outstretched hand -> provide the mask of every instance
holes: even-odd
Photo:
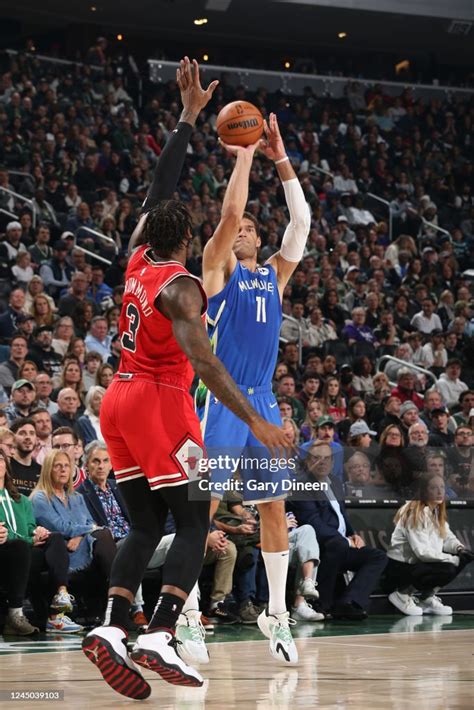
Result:
[[[243,146],[227,144],[225,143],[219,138],[219,142],[221,146],[231,154],[237,157],[240,153],[245,154],[252,157],[257,149],[261,150],[262,139],[260,139],[256,142],[247,146]]]
[[[264,119],[264,129],[265,137],[262,141],[259,149],[268,159],[273,161],[280,160],[286,157],[286,151],[280,131],[275,113],[270,113],[269,122]]]
[[[195,59],[191,62],[187,56],[180,61],[180,65],[176,73],[176,78],[181,94],[181,98],[183,105],[183,114],[182,119],[185,120],[187,114],[197,117],[200,111],[205,107],[212,97],[213,93],[219,82],[218,80],[212,81],[206,90],[201,86],[199,66]]]

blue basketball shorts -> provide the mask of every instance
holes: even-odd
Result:
[[[290,470],[293,463],[282,454],[273,456],[255,437],[247,424],[242,421],[208,391],[205,405],[198,410],[208,465],[209,491],[212,497],[221,498],[228,492],[235,492],[241,495],[244,502],[256,504],[285,498],[291,486]],[[277,402],[270,386],[256,387],[240,386],[241,391],[246,395],[256,412],[268,422],[281,426],[281,418]]]

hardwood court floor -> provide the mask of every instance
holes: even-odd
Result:
[[[152,696],[141,704],[118,696],[103,682],[97,671],[77,649],[81,639],[49,637],[45,640],[0,643],[0,690],[64,690],[64,703],[49,702],[47,707],[113,710],[124,707],[153,707],[162,710],[274,710],[295,710],[299,708],[318,708],[338,710],[471,710],[474,706],[473,658],[474,646],[474,616],[456,616],[448,619],[374,618],[364,626],[336,625],[298,624],[297,630],[300,661],[297,667],[284,667],[274,662],[268,651],[267,641],[263,640],[256,629],[229,628],[217,633],[210,645],[211,663],[200,668],[206,681],[202,689],[176,688],[165,683],[154,674],[144,672],[152,686]],[[0,704],[2,710],[20,706],[30,708],[47,706],[44,702],[8,702],[4,700]],[[218,640],[233,637],[243,639],[236,641]]]

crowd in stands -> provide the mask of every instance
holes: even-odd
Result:
[[[216,226],[233,160],[218,143],[214,125],[219,109],[230,100],[245,99],[277,114],[289,157],[301,181],[313,217],[306,252],[284,294],[281,351],[273,382],[283,421],[301,452],[300,468],[305,475],[331,479],[331,500],[289,503],[288,520],[292,556],[299,570],[290,593],[295,619],[317,621],[332,614],[361,620],[367,615],[368,600],[388,562],[384,552],[367,547],[351,526],[343,500],[390,501],[398,506],[424,492],[421,509],[400,509],[388,570],[399,564],[424,564],[427,555],[406,533],[426,515],[431,522],[435,560],[451,564],[439,583],[437,569],[424,570],[420,607],[410,592],[417,580],[407,572],[393,599],[398,609],[440,609],[432,590],[450,581],[468,561],[462,543],[446,532],[446,510],[441,498],[472,500],[474,496],[473,435],[474,411],[474,306],[472,288],[474,229],[474,197],[472,193],[472,130],[474,106],[470,98],[419,100],[408,87],[393,99],[377,84],[365,93],[357,82],[348,83],[344,99],[315,96],[309,86],[299,98],[229,86],[224,79],[199,119],[191,141],[177,197],[187,204],[196,232],[188,253],[188,269],[199,277],[203,248]],[[121,359],[118,327],[129,241],[161,150],[179,115],[179,93],[174,82],[149,88],[144,106],[138,111],[120,75],[107,65],[102,72],[85,65],[67,69],[19,55],[6,65],[0,81],[0,189],[0,249],[0,561],[7,575],[8,612],[5,632],[32,633],[35,629],[21,611],[33,578],[47,571],[46,629],[60,633],[81,630],[74,618],[70,582],[93,570],[100,598],[86,602],[100,615],[103,611],[107,578],[117,546],[129,531],[128,515],[115,482],[100,428],[100,405]],[[222,623],[254,623],[267,592],[259,547],[258,515],[235,499],[222,504],[212,525],[204,568],[212,568],[208,611]],[[282,188],[272,164],[257,154],[250,177],[248,208],[261,225],[261,262],[277,251],[288,220]],[[353,571],[353,580],[342,594],[336,593],[337,572]],[[140,590],[132,609],[137,625],[146,623]],[[372,192],[390,204],[391,220],[368,196]],[[436,494],[424,483],[436,480]],[[232,593],[236,606],[225,605]]]

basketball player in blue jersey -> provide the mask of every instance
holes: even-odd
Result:
[[[282,316],[281,304],[284,289],[302,257],[310,227],[310,213],[302,188],[288,159],[275,115],[271,114],[265,128],[266,140],[248,147],[225,146],[237,159],[224,199],[221,220],[213,236],[206,245],[203,256],[203,275],[204,287],[209,299],[208,314],[208,330],[214,350],[259,414],[268,421],[277,424],[281,423],[277,402],[272,392],[271,382],[278,355],[279,334]],[[298,655],[289,627],[290,621],[285,602],[285,593],[288,565],[288,538],[282,481],[289,478],[285,468],[271,474],[263,491],[251,490],[249,476],[254,480],[258,477],[255,470],[245,471],[240,468],[243,487],[244,502],[257,503],[261,524],[261,545],[269,586],[269,606],[258,618],[259,628],[270,641],[270,650],[274,657],[287,663],[297,663]],[[290,217],[279,251],[260,267],[257,261],[258,250],[261,243],[258,224],[253,216],[244,211],[248,197],[249,176],[254,153],[257,147],[274,163],[282,182]],[[201,413],[201,425],[207,451],[232,450],[251,450],[253,454],[259,444],[248,428],[208,391]]]

